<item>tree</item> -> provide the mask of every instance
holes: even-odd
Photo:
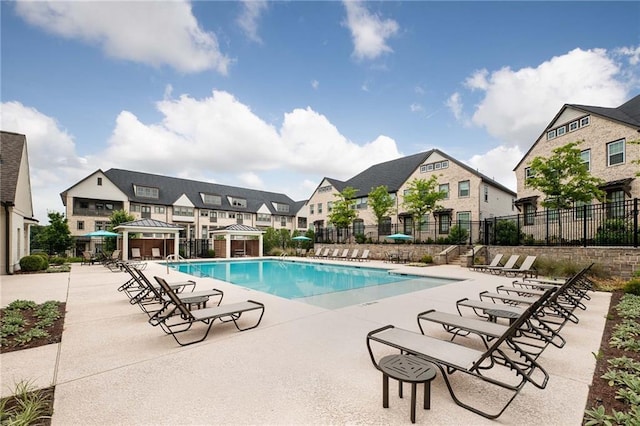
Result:
[[[371,190],[368,196],[368,204],[371,208],[376,219],[376,224],[378,227],[378,236],[381,232],[380,227],[383,219],[392,213],[395,202],[394,198],[389,194],[387,186],[381,185]]]
[[[640,139],[636,139],[638,140],[629,141],[628,143],[633,144],[635,144],[640,145]],[[632,160],[632,163],[640,165],[640,159],[635,159],[637,160]],[[636,176],[640,177],[640,170],[636,172]]]
[[[333,203],[332,209],[328,216],[328,221],[334,225],[339,230],[348,228],[358,216],[358,212],[353,207],[355,196],[358,190],[351,187],[345,187],[341,193],[334,194],[334,197],[338,200]]]
[[[441,208],[438,202],[446,197],[446,193],[441,192],[437,189],[438,181],[436,175],[432,175],[429,180],[416,178],[409,182],[407,190],[404,196],[403,205],[412,216],[414,220],[414,232],[416,224],[421,224],[423,217],[433,211]]]
[[[115,232],[114,229],[118,226],[123,223],[130,222],[135,220],[135,216],[132,215],[124,210],[116,210],[111,213],[110,219],[110,223],[108,227],[109,231]],[[105,251],[109,252],[113,252],[116,248],[116,238],[106,238],[105,241]],[[133,234],[129,234],[130,239],[136,236]]]
[[[572,142],[561,147],[555,148],[552,155],[548,158],[540,157],[535,157],[530,164],[530,177],[526,180],[525,185],[542,192],[547,197],[540,203],[544,207],[550,209],[564,209],[572,207],[577,202],[589,203],[595,198],[602,202],[605,198],[606,193],[598,188],[605,181],[592,175],[591,175],[583,163],[579,146],[580,142]]]
[[[61,254],[73,247],[73,241],[70,230],[68,225],[68,221],[64,214],[52,211],[48,213],[49,225],[45,226],[43,230],[39,233],[38,238],[40,246],[48,252],[48,254]]]

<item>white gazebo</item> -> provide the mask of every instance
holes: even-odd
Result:
[[[258,256],[263,257],[263,235],[265,231],[254,227],[238,224],[234,224],[221,229],[210,231],[210,236],[214,238],[217,236],[223,236],[226,242],[225,247],[225,254],[231,256],[231,240],[243,240],[249,237],[254,238],[257,236],[259,241],[258,246]]]
[[[172,224],[152,219],[142,219],[124,223],[123,223],[114,228],[115,231],[120,231],[123,233],[122,244],[122,260],[128,260],[128,254],[129,250],[128,243],[130,233],[135,234],[141,233],[144,234],[162,234],[165,241],[169,235],[169,239],[173,235],[174,245],[174,254],[179,254],[179,233],[183,228],[177,225]]]

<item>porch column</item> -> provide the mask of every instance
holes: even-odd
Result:
[[[174,259],[177,259],[177,257],[179,254],[179,232],[175,232],[174,235]],[[165,256],[166,258],[166,254],[165,252]]]
[[[258,252],[259,257],[263,257],[263,234],[260,234],[259,237],[259,254]]]
[[[225,258],[230,258],[231,256],[231,234],[227,234],[226,236],[225,234],[226,248]]]

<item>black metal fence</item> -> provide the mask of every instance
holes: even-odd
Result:
[[[212,244],[213,240],[205,239],[189,239],[181,238],[179,242],[179,252],[182,257],[187,258],[204,258],[209,257],[209,250],[213,249]]]
[[[413,236],[415,243],[461,244],[510,245],[586,246],[639,246],[638,211],[638,199],[624,201],[582,206],[568,209],[535,211],[508,216],[490,218],[482,221],[452,221],[448,218],[443,221],[440,215],[416,226],[409,219],[397,224],[371,225],[366,226],[355,225],[347,229],[323,228],[315,230],[316,243],[375,243],[389,240],[388,236],[399,232]]]

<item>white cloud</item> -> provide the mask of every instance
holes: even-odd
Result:
[[[466,80],[466,86],[470,89],[483,91],[483,97],[475,109],[472,120],[475,125],[485,128],[490,135],[500,140],[509,146],[517,146],[524,151],[534,142],[553,117],[565,103],[571,103],[604,106],[618,106],[626,100],[628,87],[621,75],[621,67],[602,49],[583,50],[575,49],[565,54],[553,58],[533,68],[523,68],[516,71],[506,67],[491,73],[485,70],[478,71]]]
[[[460,93],[457,92],[450,96],[446,103],[446,105],[454,115],[457,120],[461,120],[462,116],[463,105],[461,100]]]
[[[516,146],[509,147],[503,146],[499,146],[483,154],[475,155],[465,162],[473,168],[511,189],[516,192],[517,185],[516,178],[513,169],[520,160],[524,153]]]
[[[226,75],[230,60],[220,50],[215,34],[205,31],[201,28],[192,12],[190,3],[182,0],[158,2],[136,1],[126,2],[40,1],[34,2],[21,0],[16,3],[16,12],[29,23],[57,35],[71,39],[78,39],[93,45],[99,45],[107,55],[116,58],[158,66],[167,65],[185,73],[199,72],[210,68]]]
[[[323,176],[346,179],[374,164],[401,156],[393,139],[382,135],[367,143],[359,145],[350,141],[323,115],[309,108],[297,109],[285,114],[280,129],[267,123],[229,93],[214,91],[210,97],[197,99],[184,95],[176,99],[163,99],[155,104],[163,119],[156,123],[143,123],[133,112],[123,111],[116,117],[114,130],[105,147],[89,157],[78,156],[73,138],[52,118],[16,102],[2,103],[1,129],[26,134],[28,141],[34,207],[37,218],[46,224],[46,209],[64,211],[58,194],[98,169],[106,170],[113,167],[285,193],[295,199],[306,199]]]
[[[424,108],[421,104],[417,103],[412,103],[410,106],[410,111],[415,113],[416,112],[424,112]]]
[[[319,84],[320,84],[318,80],[312,80],[311,83],[312,88],[316,90],[319,88]]]
[[[370,13],[362,3],[358,1],[347,1],[343,2],[347,12],[347,20],[345,25],[349,28],[354,45],[354,50],[353,55],[358,59],[374,59],[385,53],[389,53],[393,51],[387,44],[387,40],[399,31],[399,25],[395,20],[389,19],[382,19],[377,15]]]
[[[96,169],[91,167],[87,158],[79,157],[76,152],[76,147],[72,136],[53,119],[33,108],[28,107],[18,102],[7,102],[1,104],[0,115],[0,125],[2,130],[25,134],[27,139],[33,205],[35,217],[44,225],[48,224],[47,210],[65,212],[59,194],[70,186],[72,182],[76,182],[85,177]]]
[[[617,49],[617,53],[624,56],[627,56],[630,64],[632,65],[636,65],[640,64],[640,45],[635,47],[624,47]]]
[[[242,12],[236,22],[250,40],[258,43],[262,43],[262,40],[258,34],[258,22],[262,14],[268,7],[267,1],[263,0],[242,0]]]

